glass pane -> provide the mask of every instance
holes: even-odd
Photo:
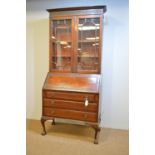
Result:
[[[53,20],[52,23],[52,37],[51,35],[52,41],[52,70],[58,70],[67,71],[71,71],[71,51],[72,47],[71,36],[71,19],[65,19],[61,20]]]
[[[99,39],[100,29],[100,22],[99,18],[81,18],[80,20],[79,18],[78,29],[78,46],[77,50],[78,60],[78,71],[88,71],[97,72],[99,67],[99,45],[100,37]]]

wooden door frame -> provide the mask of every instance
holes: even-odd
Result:
[[[53,70],[51,61],[54,61],[52,60],[53,50],[53,46],[51,37],[53,33],[52,31],[53,27],[53,20],[69,19],[71,19],[71,41],[72,39],[71,43],[72,47],[71,52],[71,71],[69,72],[73,72],[73,66],[74,66],[73,62],[74,56],[73,58],[74,48],[74,17],[72,16],[59,16],[57,17],[49,17],[49,72],[66,72],[68,71],[54,70]]]
[[[75,47],[74,52],[75,61],[74,64],[76,67],[75,72],[80,73],[94,73],[90,71],[86,71],[78,72],[77,67],[77,55],[78,39],[78,27],[79,19],[86,18],[96,18],[96,17],[100,19],[100,30],[99,34],[100,32],[99,37],[100,37],[99,46],[99,51],[98,55],[99,53],[99,57],[98,60],[99,58],[98,72],[94,72],[97,73],[99,73],[97,74],[101,73],[101,58],[102,42],[102,36],[103,20],[103,16],[102,14],[99,14],[95,15],[77,15],[75,21],[75,41],[76,45],[73,47]]]

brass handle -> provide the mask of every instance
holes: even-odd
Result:
[[[84,102],[85,106],[86,107],[87,107],[89,103],[87,96],[85,99],[85,104]]]

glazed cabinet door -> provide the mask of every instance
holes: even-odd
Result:
[[[73,60],[72,61],[73,47],[73,18],[71,17],[62,17],[57,18],[54,18],[50,19],[50,58],[50,71],[57,72],[72,72]]]
[[[77,47],[75,53],[76,51],[77,65],[77,72],[83,73],[81,72],[88,73],[99,73],[100,71],[100,61],[101,54],[100,56],[101,46],[101,25],[102,27],[101,17],[96,15],[92,15],[94,16],[84,16],[78,17],[76,18],[77,34]]]

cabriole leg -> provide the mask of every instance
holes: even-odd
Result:
[[[101,131],[100,127],[96,126],[98,127],[94,127],[95,133],[94,140],[94,144],[98,144],[99,135],[100,129]]]
[[[41,117],[41,122],[43,130],[41,134],[44,135],[46,135],[45,123],[46,119],[42,118]]]

